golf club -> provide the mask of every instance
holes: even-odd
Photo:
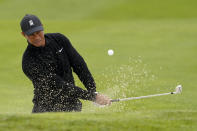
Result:
[[[175,88],[175,91],[173,92],[159,94],[149,95],[145,96],[133,97],[118,99],[112,99],[111,102],[114,102],[125,101],[139,99],[148,98],[152,97],[165,95],[176,94],[180,94],[182,91],[182,87],[183,86],[179,85]]]

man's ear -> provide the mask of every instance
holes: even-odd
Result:
[[[25,37],[25,33],[23,32],[20,33]]]

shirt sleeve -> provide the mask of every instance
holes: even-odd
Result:
[[[87,66],[87,65],[82,57],[76,50],[72,45],[71,43],[64,35],[60,34],[59,34],[60,38],[63,42],[64,43],[66,52],[72,67],[74,72],[78,75],[79,78],[82,82],[86,88],[89,92],[96,92],[96,85],[91,73],[90,72]]]
[[[22,67],[23,71],[28,78],[32,81],[35,87],[40,88],[40,91],[45,88],[50,88],[51,91],[55,90],[59,90],[59,94],[64,95],[64,97],[70,97],[82,99],[86,100],[90,100],[94,101],[95,99],[95,94],[87,91],[75,86],[75,85],[68,83],[65,82],[61,77],[54,73],[54,71],[48,67],[47,66],[44,62],[40,61],[37,61],[32,58],[23,58]],[[53,95],[57,96],[57,94],[55,94]]]

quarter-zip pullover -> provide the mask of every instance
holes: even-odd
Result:
[[[23,71],[28,78],[32,81],[34,88],[34,96],[33,100],[34,106],[32,111],[33,113],[38,112],[45,112],[68,111],[81,111],[82,105],[79,99],[94,101],[95,99],[96,86],[93,78],[84,60],[71,44],[67,37],[59,33],[52,33],[48,34],[45,34],[45,47],[35,47],[29,43],[23,55],[22,66]],[[76,73],[81,81],[84,85],[87,90],[75,86],[74,77],[73,79],[72,69]]]

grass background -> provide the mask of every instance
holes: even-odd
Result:
[[[197,116],[196,88],[197,82],[197,62],[195,58],[197,57],[197,36],[197,2],[194,0],[164,0],[118,0],[114,1],[110,0],[84,0],[80,1],[64,0],[59,0],[55,1],[51,0],[36,0],[32,1],[28,0],[0,0],[0,36],[1,34],[0,53],[0,130],[7,131],[38,130],[174,130],[196,130]],[[165,92],[173,91],[176,85],[183,84],[183,93],[180,95],[159,97],[141,100],[114,103],[109,107],[100,108],[94,106],[90,101],[83,101],[83,111],[79,113],[48,113],[32,115],[31,112],[32,107],[33,87],[31,83],[24,75],[21,69],[21,58],[27,44],[25,40],[20,34],[21,30],[19,24],[21,19],[27,13],[35,14],[41,18],[45,28],[45,32],[59,32],[65,34],[71,41],[74,46],[86,61],[97,83],[97,90],[107,95],[111,98],[117,98],[146,95]],[[115,53],[114,56],[107,56],[107,49],[113,49]],[[75,75],[77,85],[84,87]]]

